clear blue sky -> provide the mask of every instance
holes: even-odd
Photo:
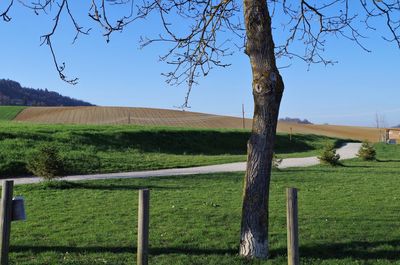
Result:
[[[88,37],[84,36],[78,39],[77,43],[71,44],[74,32],[69,24],[64,21],[54,39],[54,44],[60,61],[66,61],[68,76],[79,76],[79,84],[75,86],[68,85],[59,79],[52,63],[50,52],[46,46],[41,46],[39,37],[50,30],[51,17],[37,16],[17,3],[11,13],[12,21],[7,23],[0,21],[0,78],[7,78],[20,82],[23,86],[37,88],[47,88],[68,96],[85,100],[97,105],[166,108],[170,109],[183,103],[186,87],[172,87],[166,84],[160,73],[171,69],[157,59],[164,47],[159,44],[140,50],[138,42],[141,35],[153,35],[160,31],[159,25],[151,21],[140,22],[132,25],[122,33],[117,33],[113,35],[110,43],[106,43],[99,28],[94,28]],[[306,118],[315,123],[374,126],[376,112],[383,116],[387,126],[400,125],[400,51],[394,43],[386,43],[377,34],[364,42],[374,51],[367,53],[348,40],[332,39],[327,48],[329,57],[340,62],[333,66],[314,65],[307,71],[307,65],[299,61],[293,61],[292,66],[281,70],[286,88],[281,108],[280,116]],[[252,117],[251,73],[248,58],[241,51],[226,60],[232,63],[231,67],[214,71],[204,79],[199,80],[200,84],[195,86],[190,99],[191,111],[241,116],[241,103],[245,104],[246,116]],[[88,24],[87,9],[81,8],[78,18],[84,26]],[[4,1],[0,1],[0,8],[4,6]]]

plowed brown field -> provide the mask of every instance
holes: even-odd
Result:
[[[23,110],[14,120],[21,121],[39,123],[64,124],[133,124],[142,125],[165,126],[189,127],[198,128],[243,128],[243,122],[241,118],[200,113],[174,110],[146,108],[108,107],[30,107]],[[312,134],[323,135],[335,137],[362,140],[367,139],[374,142],[378,141],[380,133],[379,129],[374,128],[330,125],[307,125],[281,122],[278,126],[278,132],[290,132],[291,127],[293,133]],[[251,119],[246,119],[245,124],[246,128],[251,128]]]

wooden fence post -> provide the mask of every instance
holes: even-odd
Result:
[[[0,216],[0,227],[1,231],[0,248],[1,249],[0,256],[0,265],[9,265],[8,261],[9,247],[11,227],[12,212],[12,208],[13,186],[14,182],[9,180],[3,181],[2,186],[2,190]]]
[[[299,265],[299,253],[298,230],[298,212],[297,193],[297,189],[293,188],[287,188],[286,192],[287,198],[287,241],[288,261],[288,265]]]
[[[138,230],[137,253],[137,265],[148,265],[148,251],[149,229],[149,207],[150,191],[147,189],[143,189],[139,190],[139,194],[138,217]]]

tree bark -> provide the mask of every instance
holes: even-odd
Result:
[[[268,212],[269,186],[271,174],[271,168],[276,132],[277,122],[284,85],[276,65],[271,26],[271,19],[266,0],[244,0],[244,11],[247,39],[245,52],[250,58],[253,80],[252,87],[254,102],[254,110],[252,132],[247,146],[248,150],[247,166],[244,187],[242,215],[240,249],[240,255],[251,258],[268,258]]]

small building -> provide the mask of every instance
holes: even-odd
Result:
[[[398,145],[400,142],[400,128],[390,128],[385,130],[385,141],[386,143],[395,144],[397,143]]]

